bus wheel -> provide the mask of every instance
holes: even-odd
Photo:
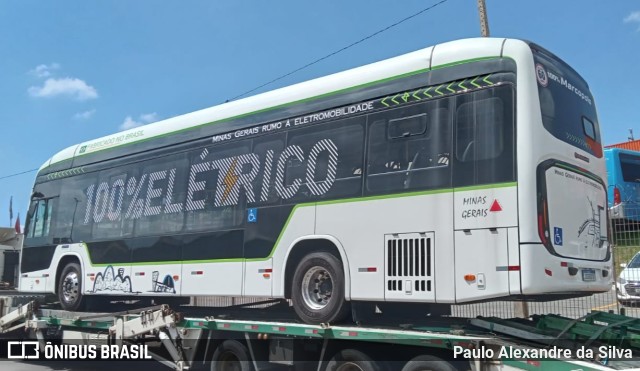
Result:
[[[76,311],[81,309],[84,303],[84,298],[81,291],[82,283],[82,277],[80,265],[74,262],[70,262],[63,268],[58,284],[58,298],[63,309],[71,311]]]
[[[434,371],[456,371],[456,368],[449,363],[437,357],[432,356],[428,355],[421,355],[413,358],[409,361],[406,364],[402,369],[402,371],[423,371],[427,370]]]
[[[305,256],[298,265],[293,277],[291,296],[294,309],[299,318],[306,323],[314,324],[336,322],[345,318],[349,312],[349,306],[345,298],[345,282],[343,269],[341,261],[332,254],[327,252],[315,252]]]
[[[210,371],[248,371],[252,370],[249,351],[245,345],[235,340],[226,340],[217,347],[212,357],[211,367]]]
[[[381,371],[385,370],[383,364],[376,362],[366,354],[358,350],[350,349],[343,349],[334,355],[327,364],[325,371]]]

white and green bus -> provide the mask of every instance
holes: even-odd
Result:
[[[463,303],[501,298],[521,300],[586,295],[611,289],[612,263],[607,236],[605,168],[594,101],[585,81],[562,60],[533,43],[512,39],[482,38],[448,42],[401,56],[71,146],[50,158],[40,169],[34,185],[21,260],[20,291],[57,293],[63,308],[78,311],[92,296],[174,298],[199,295],[290,298],[299,317],[308,323],[333,322],[347,316],[351,302]]]

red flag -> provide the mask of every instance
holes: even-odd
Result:
[[[19,213],[16,220],[15,227],[16,233],[20,234],[21,232],[20,218]]]

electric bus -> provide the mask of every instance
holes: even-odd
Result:
[[[40,167],[32,193],[21,261],[20,291],[57,294],[63,309],[78,310],[95,297],[168,299],[195,296],[269,297],[290,299],[297,315],[306,323],[334,322],[346,317],[353,302],[450,304],[502,299],[525,300],[589,295],[612,288],[612,262],[607,233],[607,203],[605,166],[594,99],[586,82],[576,71],[552,53],[531,42],[499,38],[478,38],[447,42],[393,58],[74,145],[55,154]]]

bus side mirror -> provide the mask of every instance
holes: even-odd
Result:
[[[620,266],[622,268],[626,268],[627,264],[625,263],[621,263]]]

